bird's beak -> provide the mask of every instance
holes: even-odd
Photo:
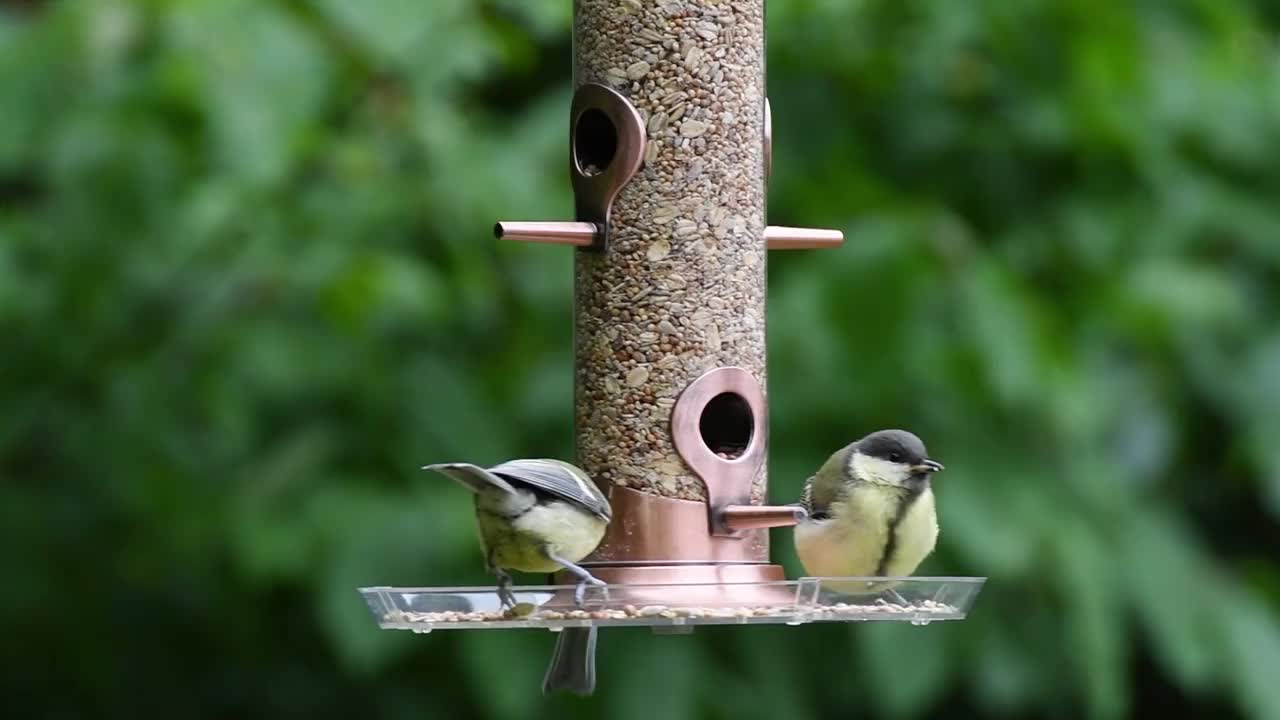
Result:
[[[912,468],[915,472],[934,473],[939,472],[945,469],[943,465],[933,460],[926,460]]]

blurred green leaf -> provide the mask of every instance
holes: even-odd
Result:
[[[1091,717],[1104,718],[1126,716],[1129,699],[1123,676],[1126,665],[1125,616],[1114,611],[1119,592],[1116,586],[1115,569],[1106,545],[1111,539],[1098,536],[1082,523],[1069,520],[1062,523],[1055,550],[1060,559],[1058,580],[1065,605],[1065,642],[1077,676],[1086,693],[1086,706]]]
[[[1280,624],[1276,619],[1274,610],[1253,597],[1228,595],[1231,599],[1229,612],[1221,613],[1218,619],[1231,655],[1227,665],[1232,689],[1239,694],[1244,708],[1251,717],[1259,719],[1275,717],[1280,711],[1280,689],[1270,671],[1280,659]]]
[[[946,689],[946,682],[952,668],[948,667],[951,657],[947,645],[948,631],[935,628],[931,630],[897,624],[871,624],[866,626],[855,625],[853,629],[861,653],[856,663],[864,670],[870,685],[876,690],[869,697],[869,704],[884,716],[894,718],[925,717]],[[904,672],[904,666],[909,666],[909,672]]]
[[[1162,660],[1186,688],[1205,688],[1219,673],[1220,644],[1210,626],[1211,608],[1216,599],[1206,568],[1187,546],[1186,533],[1164,517],[1154,514],[1138,519],[1132,526],[1126,568],[1139,619]]]

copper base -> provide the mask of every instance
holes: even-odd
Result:
[[[607,584],[609,601],[640,606],[699,607],[716,608],[737,607],[790,606],[796,603],[796,590],[787,586],[784,570],[781,566],[769,564],[683,564],[679,565],[616,566],[596,565],[591,567],[592,575]],[[554,575],[553,583],[569,585],[577,582],[577,577],[565,571]]]
[[[668,498],[623,487],[614,486],[609,498],[613,511],[613,517],[601,546],[581,563],[594,573],[597,568],[626,565],[671,566],[722,564],[731,565],[766,564],[769,560],[768,529],[748,530],[735,537],[716,536],[709,532],[707,505],[702,502]]]
[[[784,567],[769,563],[768,529],[749,529],[735,536],[719,536],[709,533],[707,503],[675,499],[615,486],[611,489],[610,500],[614,514],[602,545],[580,564],[609,587],[609,601],[640,606],[725,607],[793,605],[796,601],[794,589],[786,587]],[[570,573],[560,572],[552,579],[555,584],[573,585],[578,579]]]
[[[786,580],[784,570],[780,565],[754,564],[693,564],[633,566],[629,565],[613,566],[592,566],[590,570],[595,577],[609,584],[630,585],[671,585],[757,583]],[[557,581],[571,584],[577,580],[573,575],[557,574]]]

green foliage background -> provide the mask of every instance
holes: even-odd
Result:
[[[150,710],[189,717],[618,718],[1112,718],[1143,715],[1280,719],[1280,43],[1277,5],[1243,0],[770,0],[768,30],[775,145],[770,222],[844,229],[842,250],[770,257],[771,493],[786,501],[831,450],[884,425],[915,428],[949,469],[939,482],[942,546],[921,572],[991,577],[970,621],[950,625],[708,629],[683,638],[616,629],[602,636],[600,691],[590,700],[540,698],[537,689],[553,637],[540,631],[416,635],[377,631],[354,588],[364,584],[483,584],[467,496],[417,469],[423,462],[571,453],[571,253],[492,241],[494,219],[564,219],[572,208],[564,166],[570,59],[570,0],[88,0],[0,3],[0,623],[0,688],[22,718],[136,717]],[[779,531],[774,555],[798,576],[788,532]]]

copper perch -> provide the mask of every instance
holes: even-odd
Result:
[[[547,243],[586,247],[593,245],[598,239],[598,227],[594,223],[582,222],[507,222],[498,222],[494,227],[494,233],[497,238],[526,242]],[[768,226],[764,234],[768,249],[773,250],[808,249],[821,249],[837,247],[843,243],[843,233],[838,230]]]
[[[843,233],[839,230],[788,227],[780,226],[768,226],[764,233],[768,249],[773,250],[812,249],[821,249],[839,247],[843,242]]]
[[[494,227],[495,238],[530,242],[560,244],[584,247],[593,245],[596,241],[598,229],[594,223],[584,222],[511,222],[497,222]]]
[[[723,508],[720,512],[720,520],[729,531],[739,531],[764,528],[793,526],[803,521],[808,515],[802,507],[792,505],[780,506],[732,505]]]

